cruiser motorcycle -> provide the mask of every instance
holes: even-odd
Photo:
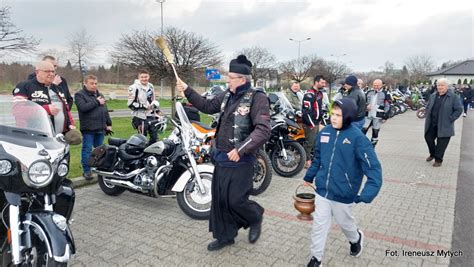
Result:
[[[55,135],[49,116],[41,106],[31,101],[0,97],[0,196],[2,223],[0,227],[1,257],[2,266],[66,266],[75,253],[76,250],[72,233],[69,227],[75,200],[75,196],[72,184],[66,177],[69,171],[68,159],[69,155],[69,148],[62,134]]]
[[[175,128],[170,136],[166,139],[147,146],[147,138],[140,134],[135,134],[128,139],[109,138],[109,144],[94,149],[88,163],[95,168],[91,170],[98,175],[98,183],[102,191],[107,195],[116,196],[127,190],[132,192],[141,193],[153,197],[176,197],[179,205],[183,212],[192,218],[202,220],[209,218],[211,202],[211,186],[214,167],[209,165],[197,165],[191,148],[197,140],[182,104],[178,102],[176,106],[179,124],[175,120],[171,120]]]
[[[206,163],[211,162],[211,142],[214,140],[216,129],[212,128],[201,122],[197,121],[191,121],[194,131],[197,137],[198,143],[193,146],[193,151],[196,159],[198,163]],[[272,177],[271,163],[269,158],[265,151],[260,149],[256,154],[256,161],[254,165],[253,187],[250,193],[252,195],[258,195],[262,193],[267,189],[270,184]]]

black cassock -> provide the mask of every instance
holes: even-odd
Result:
[[[250,162],[242,163],[243,162],[236,163],[235,167],[220,166],[217,161],[215,168],[212,183],[212,203],[209,224],[209,231],[213,233],[213,237],[219,240],[224,241],[234,239],[237,235],[238,231],[241,227],[245,228],[258,223],[262,220],[262,216],[264,209],[259,204],[254,201],[249,200],[249,196],[253,185],[253,181],[254,163]]]

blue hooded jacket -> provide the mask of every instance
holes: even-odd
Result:
[[[342,109],[343,121],[343,127],[340,129],[336,129],[329,125],[324,128],[316,137],[314,156],[310,167],[305,175],[304,180],[311,183],[315,180],[316,190],[317,194],[330,200],[348,204],[355,202],[361,202],[370,203],[377,195],[380,190],[382,183],[382,170],[372,145],[367,137],[363,134],[361,130],[355,127],[350,124],[357,115],[357,107],[353,99],[345,98],[334,103]],[[358,195],[361,187],[363,175],[367,175],[367,181],[360,195]]]

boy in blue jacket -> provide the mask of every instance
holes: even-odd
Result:
[[[311,259],[307,266],[320,266],[322,259],[327,236],[331,226],[332,215],[350,242],[350,255],[356,257],[362,253],[364,236],[362,231],[358,229],[352,212],[352,205],[360,202],[369,203],[377,196],[382,184],[382,169],[369,139],[357,128],[350,125],[357,115],[357,107],[354,99],[344,98],[333,103],[331,118],[331,125],[326,126],[317,136],[315,150],[312,163],[304,178],[305,184],[310,185],[314,180],[316,186],[315,211],[311,237]],[[364,174],[367,180],[363,189],[359,194]]]

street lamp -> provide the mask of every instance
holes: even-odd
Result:
[[[164,33],[163,26],[164,28],[163,24],[164,26],[163,19],[163,2],[164,4],[165,0],[156,0],[156,2],[160,3],[161,19],[161,35],[163,38],[163,31]],[[160,95],[163,99],[163,78],[161,78],[160,83],[160,89],[161,93]]]
[[[307,41],[311,39],[309,36],[308,38],[300,40],[292,39],[294,38],[289,38],[290,41],[293,41],[298,43],[298,52],[297,65],[301,64],[300,63],[300,51],[301,43],[305,41]],[[298,72],[299,72],[299,70],[295,70]]]
[[[336,63],[338,66],[339,62],[339,58],[343,56],[344,56],[348,55],[344,53],[345,54],[331,54],[330,56],[336,57]]]
[[[161,19],[161,35],[163,35],[163,3],[167,1],[165,0],[156,0],[156,2],[160,3]]]
[[[300,51],[301,43],[305,41],[307,41],[311,39],[310,37],[307,38],[302,40],[298,40],[291,38],[288,39],[291,41],[293,41],[298,43],[298,63],[299,61],[300,55]]]

